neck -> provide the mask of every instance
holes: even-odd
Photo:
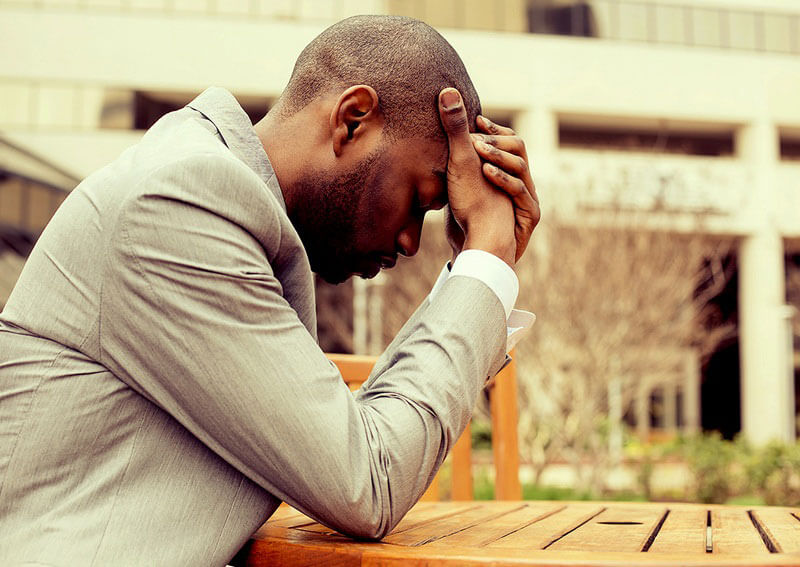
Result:
[[[297,188],[302,177],[307,171],[308,163],[296,157],[300,155],[308,155],[310,143],[309,137],[298,133],[304,132],[310,134],[309,125],[295,123],[302,122],[302,118],[297,119],[300,113],[288,119],[281,118],[276,110],[272,110],[254,126],[256,132],[267,155],[277,178],[282,192],[288,215],[292,218],[299,198]]]

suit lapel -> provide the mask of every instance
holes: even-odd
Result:
[[[301,321],[316,340],[317,336],[314,284],[306,253],[299,236],[286,215],[285,201],[275,173],[248,117],[231,93],[222,88],[210,87],[191,102],[188,107],[199,112],[215,126],[223,142],[237,158],[242,161],[258,174],[281,208],[284,221],[281,227],[290,237],[281,239],[281,249],[275,254],[283,260],[272,266],[276,276],[282,284],[284,297],[297,313]]]

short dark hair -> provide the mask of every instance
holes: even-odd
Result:
[[[435,29],[416,19],[398,16],[363,15],[348,18],[329,27],[307,45],[296,61],[290,80],[280,100],[279,112],[283,115],[291,115],[302,109],[319,95],[328,92],[333,88],[345,88],[358,84],[368,85],[375,89],[389,135],[394,138],[420,137],[444,140],[445,134],[438,116],[438,93],[448,86],[460,90],[468,115],[470,130],[474,130],[476,116],[481,113],[480,100],[462,61],[454,49]]]

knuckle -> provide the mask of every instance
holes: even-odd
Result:
[[[445,111],[445,125],[449,132],[460,132],[467,129],[468,120],[466,114],[461,108]]]

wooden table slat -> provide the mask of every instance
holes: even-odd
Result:
[[[291,507],[280,507],[268,520],[262,527],[261,530],[270,527],[294,528],[306,524],[313,523],[312,519]]]
[[[408,531],[425,525],[429,523],[462,513],[471,509],[476,509],[480,506],[470,502],[464,502],[463,504],[455,506],[449,506],[444,503],[430,502],[422,502],[413,508],[400,522],[392,532],[393,535]],[[319,523],[311,523],[313,524],[303,526],[301,530],[318,533],[332,534],[337,532]]]
[[[758,532],[748,514],[747,508],[714,508],[711,512],[712,553],[717,554],[746,555],[765,554],[770,552]]]
[[[607,509],[574,531],[565,535],[550,546],[549,550],[599,551],[614,552],[636,552],[642,550],[650,535],[655,529],[666,512],[665,508],[617,507]]]
[[[399,523],[392,532],[392,534],[397,534],[417,528],[434,521],[440,520],[453,515],[460,514],[468,510],[477,508],[479,505],[472,502],[465,502],[451,503],[428,502],[417,504]]]
[[[504,537],[486,545],[487,548],[494,549],[507,548],[542,549],[551,543],[603,511],[604,506],[594,505],[570,504],[563,509]]]
[[[697,508],[683,509],[682,508],[670,509],[665,521],[648,550],[649,553],[693,553],[702,554],[706,552],[706,530],[708,510]]]
[[[760,508],[752,511],[755,517],[765,531],[778,552],[789,553],[796,553],[800,552],[800,510],[795,510],[764,508]]]
[[[235,566],[286,567],[330,565],[344,567],[518,567],[524,565],[575,567],[665,567],[678,565],[732,567],[800,566],[800,511],[789,508],[765,507],[745,508],[678,503],[666,504],[655,503],[494,501],[419,503],[383,542],[356,541],[331,531],[294,510],[282,508],[254,534],[253,539],[232,561]],[[707,552],[705,546],[706,523],[710,511],[713,552]]]
[[[489,509],[483,506],[474,506],[456,514],[452,514],[397,533],[396,531],[384,538],[383,542],[399,545],[414,546],[423,545],[430,542],[435,541],[477,524],[482,523],[489,518],[496,517],[514,510],[521,506],[521,502],[497,502],[495,507]]]
[[[536,503],[529,505],[524,505],[518,509],[509,512],[484,523],[454,533],[431,544],[451,547],[456,546],[483,547],[565,508],[564,504],[552,503]]]

